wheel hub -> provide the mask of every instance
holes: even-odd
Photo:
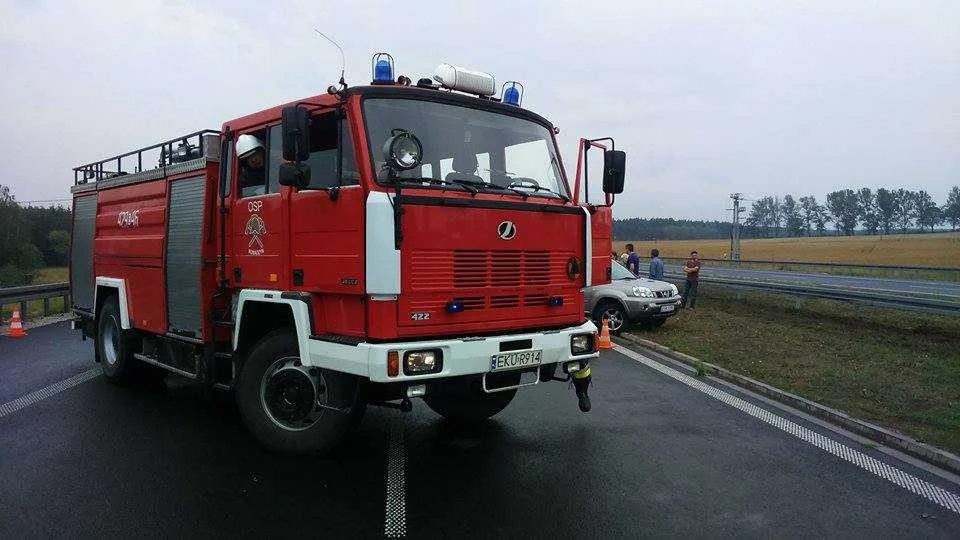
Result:
[[[622,316],[618,309],[607,309],[603,314],[603,318],[608,319],[609,328],[612,330],[619,330],[623,323]]]
[[[307,429],[317,421],[322,413],[322,408],[320,404],[323,385],[319,385],[306,369],[299,365],[298,359],[287,358],[279,360],[264,374],[261,384],[261,404],[270,419],[281,428],[293,431]]]
[[[114,318],[108,316],[105,321],[102,338],[102,348],[105,358],[106,363],[112,366],[116,364],[119,356],[119,332]]]

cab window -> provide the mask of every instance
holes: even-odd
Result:
[[[267,193],[275,193],[279,192],[279,172],[280,166],[283,161],[282,156],[282,126],[278,124],[269,128],[269,131],[267,144],[269,157],[268,158],[268,172]]]
[[[311,180],[308,189],[321,189],[342,186],[359,185],[359,176],[349,124],[345,119],[338,119],[336,114],[332,113],[315,117],[311,120],[310,129],[311,152],[307,162],[310,166]],[[342,175],[338,181],[338,160],[342,156]],[[342,151],[338,151],[338,143],[342,139]]]
[[[264,150],[258,150],[242,157],[238,156],[237,178],[240,197],[260,196],[266,193],[266,177],[268,156]],[[246,133],[252,135],[262,145],[266,146],[267,136],[267,129],[262,129]]]

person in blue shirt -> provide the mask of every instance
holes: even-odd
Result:
[[[635,253],[633,244],[628,244],[625,246],[628,252],[628,256],[626,265],[628,270],[635,275],[639,277],[639,265],[640,263],[638,255]]]
[[[656,280],[663,280],[664,266],[663,261],[659,257],[659,250],[654,248],[651,252],[651,259],[649,267],[649,278]]]

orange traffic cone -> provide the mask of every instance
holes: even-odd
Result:
[[[13,313],[8,334],[9,337],[14,338],[21,338],[27,335],[22,326],[21,316],[19,311],[15,310]]]
[[[598,343],[598,349],[612,349],[612,344],[610,335],[608,319],[604,318],[602,321],[602,325]]]

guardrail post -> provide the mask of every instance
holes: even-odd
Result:
[[[65,313],[69,313],[71,309],[71,297],[69,293],[63,296],[63,312]]]
[[[27,318],[27,302],[25,301],[20,301],[19,304],[19,308],[20,312],[21,320],[26,320]]]
[[[48,297],[43,299],[43,317],[45,317],[49,315],[50,311],[50,298]]]

